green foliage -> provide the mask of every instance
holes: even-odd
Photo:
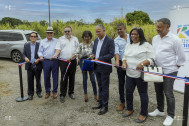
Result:
[[[40,25],[44,26],[48,24],[45,20],[42,20],[38,23],[40,23]]]
[[[8,23],[12,26],[18,25],[22,24],[22,21],[19,19],[8,17],[4,17],[3,19],[2,17],[1,23],[4,24]]]
[[[128,25],[137,24],[141,25],[146,24],[153,24],[153,23],[150,19],[148,14],[142,11],[133,11],[135,12],[128,13],[126,14],[126,18]]]
[[[30,25],[30,21],[29,23],[28,20],[23,20],[23,24],[28,25]]]
[[[64,35],[64,28],[67,26],[71,26],[72,28],[72,34],[77,37],[78,37],[80,43],[81,42],[83,41],[81,37],[83,32],[86,30],[92,31],[91,32],[93,36],[92,40],[94,41],[94,40],[97,36],[96,37],[95,29],[97,24],[88,24],[84,23],[81,19],[78,23],[78,21],[71,21],[65,22],[58,20],[52,22],[52,26],[54,30],[54,37],[57,38]],[[155,37],[156,33],[156,26],[152,24],[139,24],[141,25],[135,23],[129,26],[125,18],[121,17],[122,18],[116,18],[110,23],[104,23],[106,34],[113,39],[114,39],[117,37],[117,33],[116,26],[118,23],[124,23],[127,29],[127,33],[129,34],[130,30],[134,27],[136,27],[140,26],[143,30],[147,41],[151,42],[154,35]],[[48,24],[46,23],[42,25],[41,23],[36,21],[34,22],[29,22],[26,20],[22,22],[24,23],[18,25],[12,26],[10,23],[0,24],[0,30],[16,29],[31,30],[37,31],[40,34],[41,38],[45,38],[46,36],[46,32],[45,32],[48,26]],[[80,24],[80,22],[82,22],[85,24]]]
[[[96,18],[94,24],[96,25],[101,24],[105,23],[104,22],[101,18],[97,18],[97,20]]]

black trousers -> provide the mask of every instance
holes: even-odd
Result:
[[[59,60],[60,71],[61,69],[61,74],[60,89],[60,96],[64,96],[65,97],[67,93],[68,77],[69,79],[69,88],[68,93],[69,95],[74,93],[75,78],[76,68],[77,63],[76,59],[72,60],[71,59],[71,64],[67,72],[67,74],[66,72],[66,69],[68,65],[68,62],[60,61]],[[65,77],[64,80],[63,82],[63,80],[64,74],[65,76]],[[66,73],[66,74],[66,76],[65,74]]]
[[[98,88],[99,94],[99,103],[104,107],[108,108],[109,93],[109,89],[110,77],[110,73],[99,72],[95,72],[98,84],[99,90]]]
[[[121,103],[125,103],[125,92],[126,78],[126,70],[124,70],[121,68],[117,68],[118,79],[119,85],[118,83],[119,90],[119,94]],[[122,62],[123,61],[119,60],[119,65],[122,66]]]
[[[32,95],[34,95],[34,75],[36,79],[36,93],[40,93],[42,91],[41,84],[41,74],[42,70],[34,70],[30,68],[27,70],[27,74],[28,88],[28,95],[34,96]]]

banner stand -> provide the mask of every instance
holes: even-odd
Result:
[[[186,81],[185,84],[184,98],[183,112],[183,119],[182,126],[189,126],[187,125],[188,119],[188,113],[189,99],[189,82]],[[188,79],[189,79],[189,77],[185,77]]]
[[[21,97],[19,97],[15,100],[18,102],[21,102],[29,99],[28,98],[27,96],[24,97],[23,89],[23,85],[22,72],[22,68],[21,67],[23,66],[18,66],[19,70],[20,86]]]

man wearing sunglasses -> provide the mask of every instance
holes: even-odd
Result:
[[[42,64],[39,60],[35,60],[39,58],[37,53],[39,48],[39,44],[40,43],[36,42],[38,36],[37,33],[33,32],[30,35],[30,42],[28,42],[24,45],[23,56],[23,57],[27,63],[26,62],[25,68],[27,71],[28,90],[28,99],[31,100],[33,99],[34,91],[34,75],[36,79],[36,92],[38,97],[40,98],[42,97],[41,90],[42,92],[41,85],[41,76],[42,68]]]
[[[54,58],[57,58],[59,54],[59,58],[64,59],[65,59],[71,62],[71,64],[68,69],[67,74],[66,71],[68,64],[68,62],[60,61],[59,62],[61,73],[60,90],[60,102],[64,103],[63,102],[65,101],[65,97],[67,93],[67,89],[68,77],[69,79],[69,88],[68,92],[69,96],[71,99],[75,99],[74,92],[75,78],[76,66],[77,62],[76,61],[75,52],[79,45],[79,43],[77,37],[73,36],[72,35],[72,29],[70,26],[66,26],[64,30],[64,36],[60,37],[58,40],[56,47],[56,52],[54,56]],[[63,81],[64,74],[65,76],[64,80]],[[66,72],[66,75],[65,74]]]
[[[58,65],[58,61],[57,59],[53,59],[53,56],[55,52],[55,48],[57,41],[57,39],[53,38],[54,32],[52,27],[48,27],[46,33],[46,38],[41,41],[38,53],[39,56],[43,61],[44,80],[46,93],[45,97],[46,99],[49,98],[51,91],[51,74],[52,72],[53,84],[53,89],[52,91],[54,100],[56,98],[57,98],[58,79],[58,72],[59,70]]]

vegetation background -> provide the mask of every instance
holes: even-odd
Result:
[[[156,34],[156,25],[152,22],[147,13],[140,11],[133,11],[135,12],[128,13],[123,17],[114,18],[113,22],[108,23],[104,23],[104,21],[99,18],[95,19],[94,23],[85,23],[83,19],[82,19],[78,21],[77,20],[64,22],[59,20],[53,21],[51,23],[55,33],[53,37],[58,38],[64,34],[64,27],[67,26],[71,26],[73,30],[72,29],[72,34],[77,37],[78,37],[80,43],[81,41],[82,43],[82,38],[81,38],[83,31],[88,30],[92,31],[93,36],[92,40],[93,40],[97,37],[95,33],[95,28],[97,24],[104,24],[106,30],[106,34],[113,39],[117,37],[116,25],[119,23],[124,23],[126,26],[128,35],[130,31],[133,27],[141,27],[143,30],[147,41],[151,43],[152,39]],[[20,19],[17,19],[9,17],[4,17],[0,22],[0,30],[16,29],[31,30],[37,31],[40,35],[42,39],[46,37],[46,33],[45,32],[48,26],[48,22],[44,20],[39,21],[29,22],[26,20],[21,21]]]

